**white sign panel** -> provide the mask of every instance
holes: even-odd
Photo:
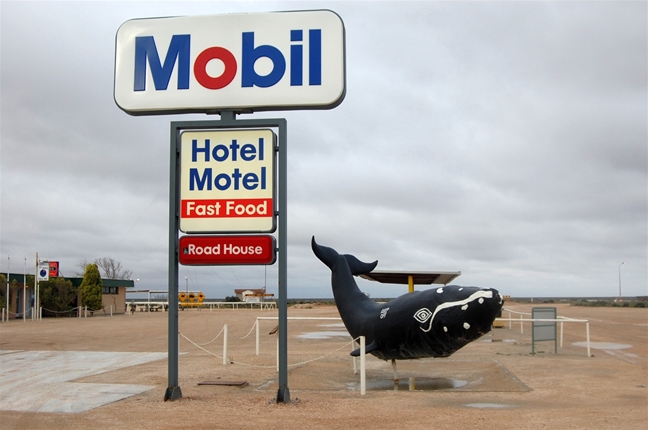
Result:
[[[276,136],[271,129],[256,129],[252,130],[213,130],[185,131],[181,133],[180,174],[180,231],[187,233],[273,232],[276,228],[275,155]]]
[[[328,10],[139,19],[127,21],[117,31],[116,42],[114,97],[118,106],[129,114],[138,115],[221,111],[227,109],[240,110],[324,109],[336,107],[343,100],[345,93],[345,33],[343,21],[336,13]]]
[[[38,269],[37,280],[40,281],[48,281],[49,279],[49,262],[47,261],[40,261],[38,265]]]

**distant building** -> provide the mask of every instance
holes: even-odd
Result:
[[[31,308],[34,304],[34,283],[28,283],[24,289],[23,284],[24,274],[9,274],[10,281],[9,302],[10,318],[22,318],[23,305],[27,317],[31,317]],[[110,313],[111,306],[113,314],[121,314],[125,313],[126,298],[126,290],[134,287],[134,280],[124,280],[102,279],[103,292],[102,297],[103,308],[106,313]],[[76,288],[81,285],[83,278],[64,278],[72,283]],[[46,309],[43,309],[43,316],[47,316],[53,314]],[[6,284],[1,286],[3,297],[6,293]],[[75,302],[72,306],[76,306]]]
[[[237,298],[244,302],[252,302],[256,303],[265,301],[273,298],[275,294],[267,294],[265,287],[260,289],[235,289],[234,291]]]

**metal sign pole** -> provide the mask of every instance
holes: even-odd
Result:
[[[179,335],[178,312],[178,239],[179,215],[178,189],[180,162],[180,157],[178,141],[178,131],[172,124],[171,130],[170,175],[169,214],[169,234],[168,287],[168,304],[169,308],[168,317],[168,386],[164,396],[164,401],[182,398],[182,393],[179,384]]]
[[[290,394],[287,379],[287,149],[286,122],[284,118],[282,127],[279,128],[279,187],[278,191],[279,205],[279,280],[278,290],[279,300],[279,307],[278,312],[279,322],[279,386],[276,399],[277,403],[290,403]]]
[[[169,300],[168,343],[168,386],[164,399],[173,400],[183,397],[178,382],[178,358],[179,354],[178,341],[179,332],[178,319],[178,269],[179,243],[178,234],[179,230],[180,198],[180,130],[219,128],[255,128],[270,127],[278,129],[278,155],[279,159],[278,178],[278,214],[279,218],[278,247],[278,266],[279,359],[279,386],[276,399],[277,403],[290,403],[290,395],[287,379],[288,372],[287,367],[287,150],[287,123],[285,118],[236,120],[234,111],[222,111],[220,121],[191,121],[171,123],[171,158],[170,181],[169,230]]]

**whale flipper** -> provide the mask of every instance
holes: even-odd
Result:
[[[328,267],[332,270],[341,255],[332,248],[324,246],[318,245],[313,235],[311,243],[314,254]],[[346,261],[353,276],[369,273],[374,270],[378,263],[378,261],[367,263],[361,261],[352,255],[342,255]]]
[[[371,353],[371,352],[376,350],[379,349],[379,345],[377,341],[373,341],[368,345],[366,345],[365,350],[365,354]],[[360,356],[360,348],[356,349],[350,353],[351,356],[356,357]]]

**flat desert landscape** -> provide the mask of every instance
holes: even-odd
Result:
[[[579,307],[563,304],[535,306],[556,306],[559,316],[590,321],[591,357],[587,357],[585,323],[564,322],[562,335],[558,326],[558,351],[553,341],[537,342],[532,355],[531,323],[507,322],[448,358],[398,361],[398,381],[396,385],[391,364],[367,355],[366,369],[367,393],[361,396],[359,378],[349,353],[353,348],[334,305],[295,305],[288,309],[288,317],[329,318],[288,320],[288,384],[292,402],[276,404],[277,366],[275,320],[259,319],[259,350],[256,354],[256,317],[277,317],[277,311],[242,309],[187,310],[179,312],[180,349],[179,376],[183,397],[173,402],[162,401],[168,384],[167,343],[167,313],[157,312],[83,318],[49,318],[38,321],[13,320],[0,325],[0,427],[4,429],[61,429],[92,428],[139,429],[179,428],[208,429],[308,429],[386,428],[415,429],[647,429],[648,421],[648,309]],[[529,314],[533,305],[510,302],[504,308]],[[224,326],[227,325],[227,354],[223,360]]]

